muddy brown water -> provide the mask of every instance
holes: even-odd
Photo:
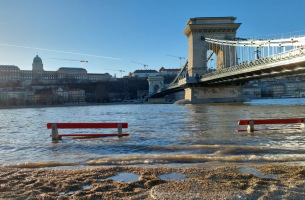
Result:
[[[7,109],[0,110],[1,127],[0,132],[0,165],[8,167],[50,167],[67,166],[78,167],[123,165],[124,166],[135,165],[146,166],[159,165],[163,166],[190,164],[218,165],[233,164],[265,164],[299,162],[305,161],[305,134],[297,130],[263,131],[252,134],[235,132],[234,129],[245,129],[246,127],[237,125],[239,119],[293,118],[304,117],[305,106],[305,98],[297,98],[295,99],[278,99],[256,100],[245,103],[211,104],[193,105],[153,105],[149,104],[137,105],[105,105],[82,107],[61,107],[39,108]],[[46,128],[46,124],[52,122],[125,122],[129,123],[129,128],[122,131],[131,135],[121,138],[114,137],[83,139],[64,138],[58,143],[52,143],[50,138],[51,130]],[[86,133],[116,133],[115,129],[81,129],[77,130],[59,130],[59,134]],[[277,125],[261,126],[257,128],[291,128],[300,127],[300,123],[292,125]]]

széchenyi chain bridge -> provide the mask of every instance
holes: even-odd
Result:
[[[236,18],[232,17],[206,17],[202,18],[193,18],[188,21],[184,34],[188,36],[189,52],[188,59],[174,80],[168,86],[164,87],[161,79],[150,81],[150,101],[155,102],[162,101],[166,95],[176,92],[185,90],[185,103],[228,102],[236,102],[243,101],[242,94],[242,86],[246,81],[285,76],[293,76],[305,73],[305,31],[303,36],[300,31],[292,33],[253,37],[236,37],[236,31],[241,24],[234,22]],[[214,53],[217,61],[211,62],[211,58]],[[152,91],[153,85],[160,89]],[[184,70],[188,73],[183,74]]]

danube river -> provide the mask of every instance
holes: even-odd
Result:
[[[1,121],[0,128],[0,166],[37,167],[66,166],[83,167],[104,165],[160,165],[169,166],[194,165],[207,166],[239,164],[270,164],[281,163],[302,164],[305,160],[305,134],[297,130],[269,131],[254,132],[256,134],[249,134],[245,132],[237,133],[234,129],[243,129],[247,127],[236,125],[240,119],[289,118],[305,117],[305,98],[279,99],[257,100],[245,103],[186,105],[154,105],[150,104],[118,105],[109,105],[74,107],[27,108],[17,109],[0,109],[0,117]],[[129,133],[130,136],[121,138],[115,137],[88,139],[80,139],[65,137],[58,143],[52,143],[50,135],[52,131],[45,127],[48,122],[126,122],[130,125],[128,129],[123,129],[123,133]],[[78,133],[116,133],[117,129],[95,129],[63,130],[59,129],[59,134]],[[284,127],[299,127],[299,125],[285,125]]]

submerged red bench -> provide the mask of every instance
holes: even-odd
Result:
[[[254,129],[254,125],[258,125],[277,124],[286,124],[301,123],[301,128],[286,128],[289,129],[302,129],[302,132],[305,132],[305,118],[295,118],[291,119],[271,119],[253,120],[240,120],[238,123],[238,125],[248,125],[247,129],[237,130],[234,131],[239,132],[243,132],[248,131],[248,133],[253,133],[254,131],[265,130],[283,130],[281,129]]]
[[[122,129],[124,128],[128,128],[128,123],[47,123],[47,129],[52,129],[52,140],[57,140],[61,139],[61,137],[69,136],[92,137],[101,137],[116,136],[120,137],[124,136],[128,136],[130,134],[122,134]],[[118,130],[118,134],[69,134],[59,135],[58,133],[58,129],[103,129],[106,128],[117,128]]]

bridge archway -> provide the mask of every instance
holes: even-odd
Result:
[[[149,83],[149,94],[153,94],[154,93],[159,89],[164,87],[164,78],[161,76],[155,76],[151,77],[147,77],[149,78],[147,79]]]
[[[155,84],[154,87],[154,92],[155,92],[160,88],[159,84]]]
[[[188,42],[188,70],[189,76],[193,77],[197,75],[195,74],[202,75],[207,72],[207,51],[212,50],[216,53],[217,57],[217,70],[221,69],[226,68],[235,64],[236,59],[230,58],[229,54],[235,54],[236,48],[232,48],[225,46],[217,45],[219,46],[211,46],[207,41],[206,43],[205,38],[212,38],[226,40],[232,39],[236,38],[236,30],[240,27],[241,23],[235,23],[236,17],[199,17],[197,18],[192,18],[187,22],[187,26],[183,32],[187,36]]]
[[[207,54],[206,52],[207,58],[207,62],[211,61],[210,62],[211,66],[207,66],[207,71],[209,71],[209,69],[216,70],[220,70],[224,68],[225,68],[225,61],[224,52],[221,47],[217,46],[211,46],[207,48]]]

